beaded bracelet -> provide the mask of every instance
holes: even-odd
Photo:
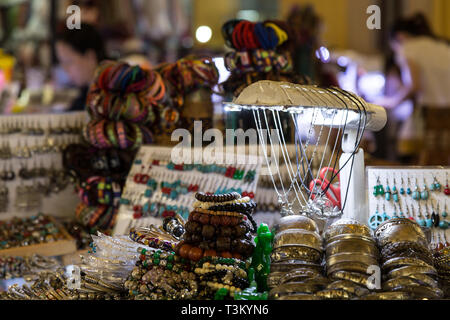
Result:
[[[217,211],[215,211],[199,208],[195,208],[193,212],[197,212],[203,214],[205,214],[215,216],[225,216],[241,218],[243,217],[243,214],[238,212]]]
[[[130,239],[136,242],[141,243],[150,247],[157,248],[164,250],[170,251],[174,251],[176,246],[176,243],[165,240],[164,240],[146,235],[138,231],[134,228],[133,227],[130,231],[129,235]]]

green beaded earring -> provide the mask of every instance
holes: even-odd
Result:
[[[376,197],[380,195],[383,196],[385,192],[383,187],[381,183],[380,184],[380,179],[378,175],[376,184],[377,183],[374,187],[373,195]]]

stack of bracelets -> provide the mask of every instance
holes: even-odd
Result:
[[[78,222],[82,225],[88,228],[91,234],[96,232],[98,230],[109,230],[113,228],[117,214],[118,208],[114,206],[102,205],[90,206],[82,202],[77,207],[75,211],[75,215]]]
[[[173,63],[162,64],[155,69],[161,74],[166,86],[166,97],[164,103],[160,105],[160,119],[159,128],[164,132],[171,132],[183,122],[180,112],[184,105],[186,96],[196,90],[203,88],[210,89],[218,83],[219,75],[214,63],[210,57],[205,58],[191,57],[185,57]]]
[[[257,205],[248,197],[242,197],[237,193],[232,193],[216,195],[210,195],[202,193],[197,193],[195,197],[197,201],[193,205],[194,209],[189,216],[188,221],[185,225],[185,232],[183,237],[183,241],[177,245],[176,252],[182,257],[193,261],[197,261],[206,256],[242,259],[246,259],[252,255],[254,249],[254,245],[251,234],[256,232],[256,225],[251,216]]]
[[[280,21],[268,21],[255,23],[244,20],[230,20],[223,25],[222,32],[225,42],[233,51],[228,52],[225,56],[225,66],[232,74],[228,80],[222,84],[222,88],[226,91],[231,91],[234,95],[238,95],[245,86],[260,80],[273,80],[295,82],[302,82],[301,78],[293,74],[292,61],[289,51],[287,49],[289,45],[290,33],[289,29],[286,24]]]
[[[170,87],[170,93],[174,107],[181,107],[184,103],[184,96],[193,91],[200,88],[211,88],[217,84],[219,76],[218,71],[214,63],[210,57],[199,58],[195,57],[185,57],[173,63],[159,65],[157,69],[160,73],[166,83],[166,85]]]
[[[122,62],[105,61],[97,68],[94,80],[90,88],[87,100],[87,108],[92,119],[83,131],[84,138],[93,146],[100,149],[107,148],[135,149],[144,143],[153,142],[152,133],[147,127],[155,122],[156,116],[155,111],[156,105],[165,97],[165,84],[158,72],[144,70],[137,66],[131,66]]]

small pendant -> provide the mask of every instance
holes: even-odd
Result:
[[[449,226],[447,221],[443,220],[444,221],[440,221],[439,224],[439,228],[444,229],[442,230],[446,230],[448,227]]]

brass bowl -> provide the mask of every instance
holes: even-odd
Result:
[[[289,229],[301,229],[315,232],[319,234],[319,228],[314,220],[304,215],[288,215],[290,216],[285,216],[279,219],[279,221],[275,224],[274,229],[275,232],[280,232]]]
[[[363,236],[370,238],[372,238],[372,232],[368,226],[364,225],[353,219],[340,219],[328,227],[325,231],[323,235],[325,241],[328,242],[332,238],[339,235],[346,234],[351,234]]]
[[[378,267],[378,262],[377,258],[372,256],[373,255],[365,254],[343,253],[338,253],[327,257],[326,262],[327,268],[329,268],[336,264],[341,263],[347,262],[356,263],[362,263],[368,266],[373,265],[377,265]]]
[[[394,218],[384,222],[380,225],[379,225],[375,231],[375,236],[377,240],[379,246],[382,247],[389,243],[393,243],[407,241],[415,242],[428,248],[428,242],[424,233],[419,225],[415,222],[409,219],[405,218]]]
[[[339,235],[341,236],[333,237],[334,241],[328,243],[325,248],[327,258],[328,257],[336,254],[343,253],[366,254],[374,257],[378,259],[379,257],[379,251],[374,241],[366,237],[360,237],[356,235]]]
[[[310,231],[301,229],[289,229],[280,232],[275,235],[274,240],[273,248],[275,249],[279,247],[286,246],[302,246],[312,248],[317,250],[321,252],[323,251],[322,242],[322,238],[315,232]]]

